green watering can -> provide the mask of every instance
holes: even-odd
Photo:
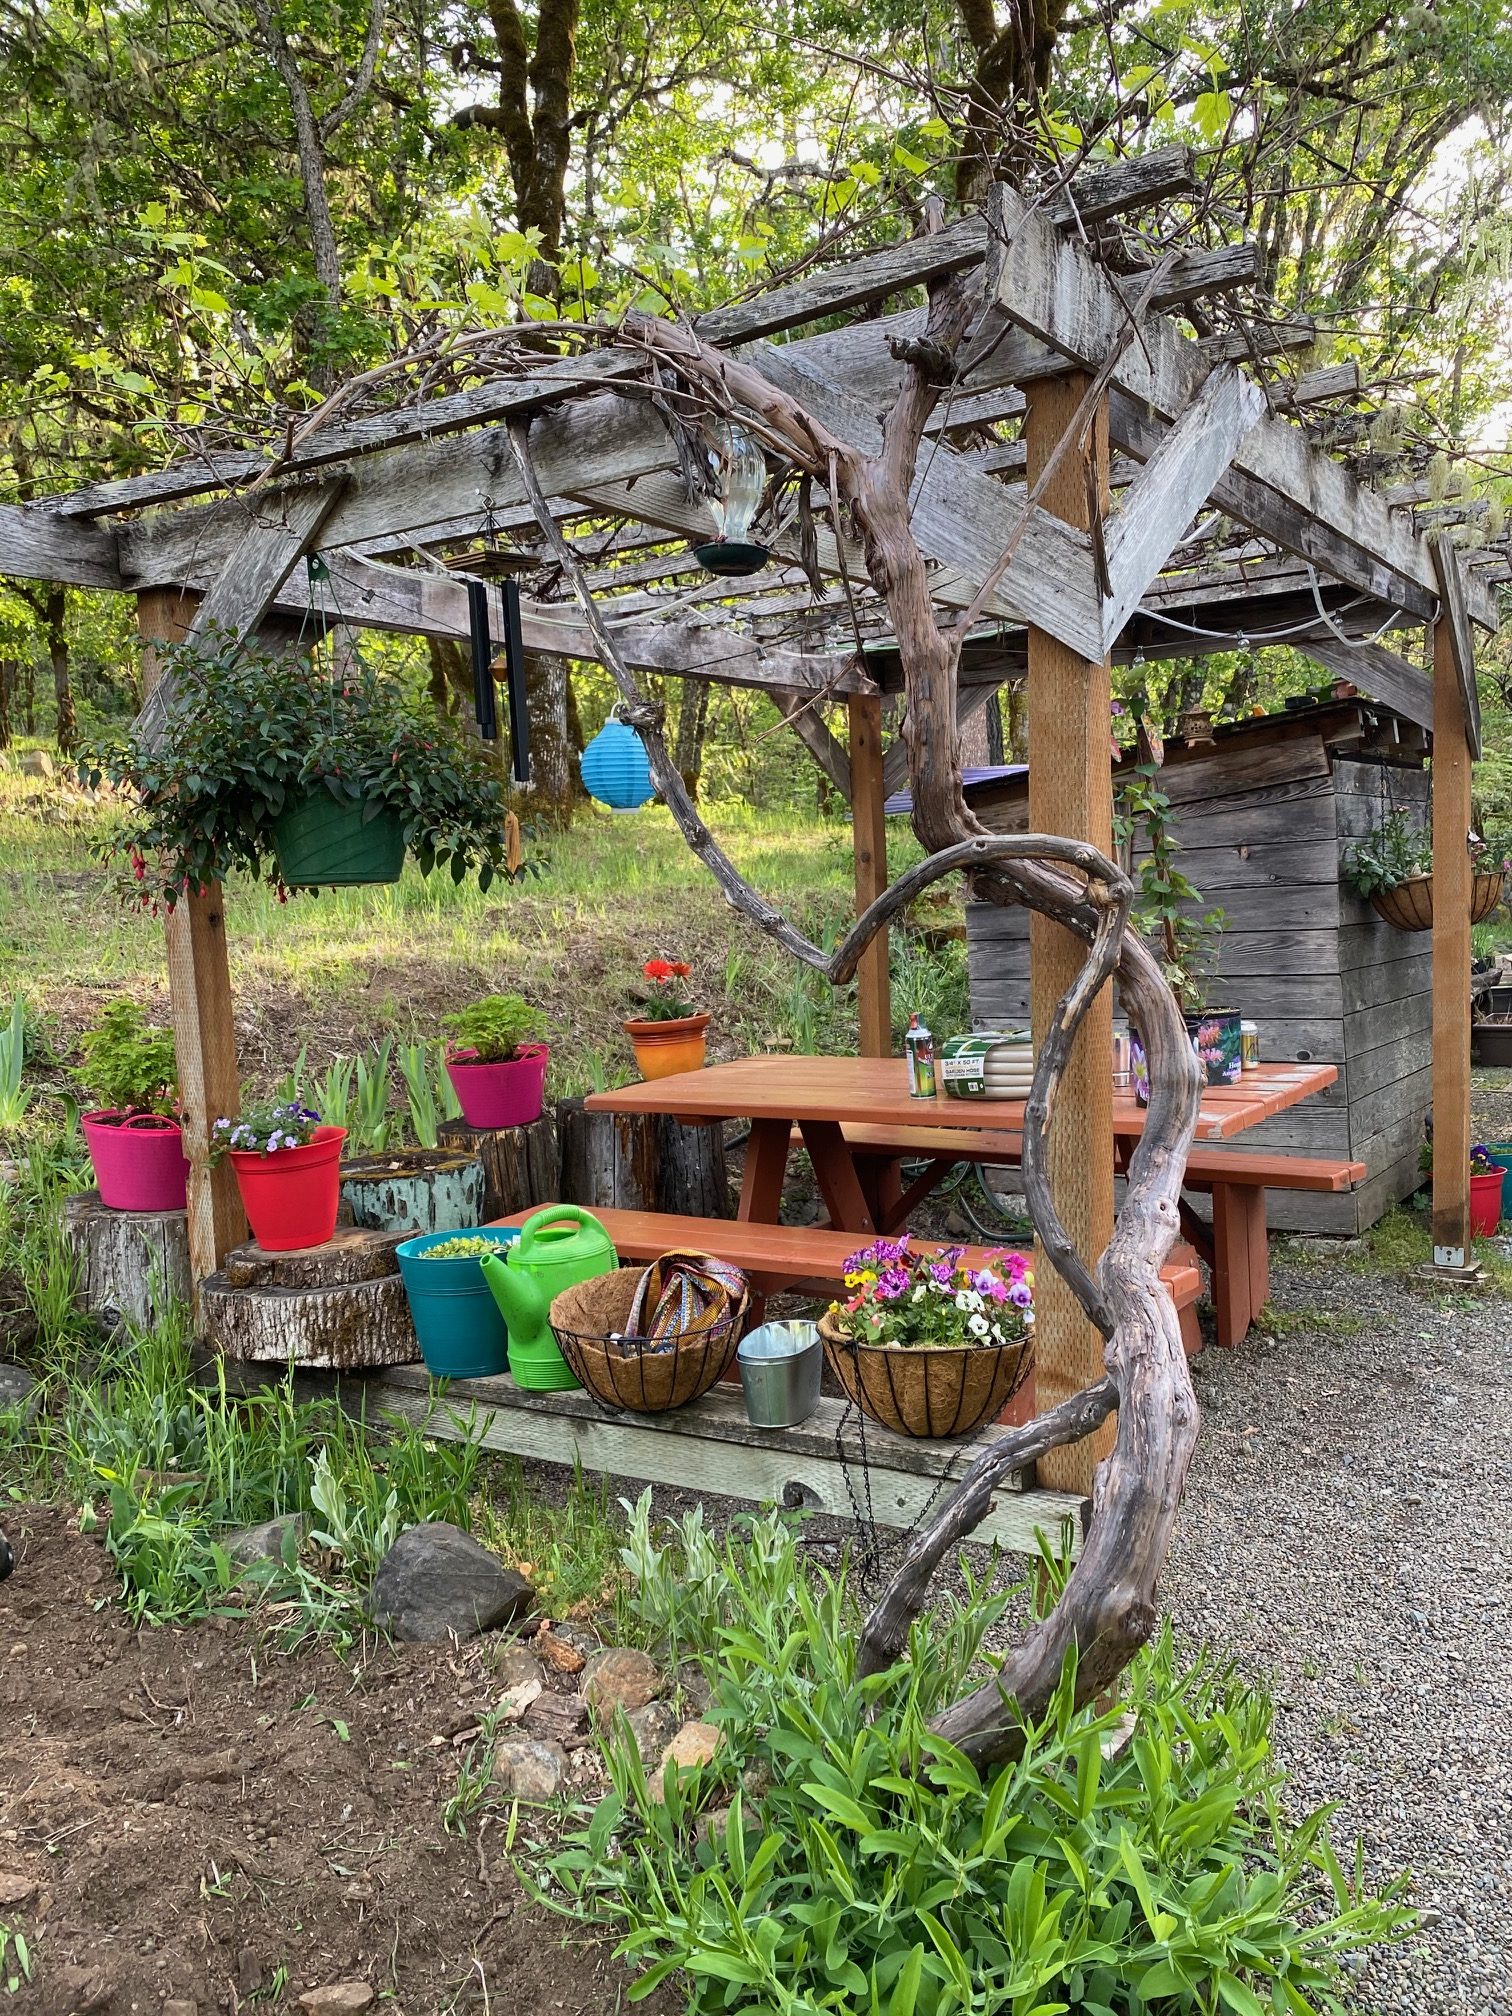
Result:
[[[580,1384],[565,1362],[550,1327],[549,1312],[553,1299],[567,1287],[617,1269],[617,1254],[605,1229],[589,1212],[575,1205],[547,1206],[527,1220],[504,1260],[490,1255],[478,1262],[507,1323],[509,1368],[516,1385],[530,1391],[554,1391],[575,1388]]]

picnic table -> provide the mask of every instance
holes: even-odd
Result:
[[[593,1094],[586,1103],[595,1110],[668,1115],[688,1125],[746,1120],[750,1127],[738,1213],[741,1220],[776,1224],[792,1143],[802,1140],[832,1227],[860,1236],[896,1229],[957,1159],[1016,1161],[1025,1102],[911,1097],[903,1059],[767,1054]],[[1190,1222],[1190,1231],[1212,1268],[1224,1343],[1243,1335],[1268,1290],[1263,1187],[1236,1162],[1231,1183],[1208,1160],[1201,1186],[1214,1194],[1213,1229]],[[1331,1064],[1271,1064],[1247,1072],[1237,1085],[1204,1088],[1194,1140],[1223,1144],[1334,1083],[1338,1070]],[[1123,1167],[1148,1117],[1130,1092],[1114,1094],[1112,1152]],[[926,1163],[925,1174],[903,1192],[896,1173],[904,1158]]]

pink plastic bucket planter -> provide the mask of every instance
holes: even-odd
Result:
[[[110,1108],[82,1114],[80,1123],[92,1161],[101,1202],[108,1208],[139,1213],[186,1210],[188,1163],[184,1153],[182,1128],[175,1122],[155,1115],[127,1116]]]
[[[479,1129],[500,1129],[527,1126],[540,1119],[550,1046],[542,1044],[522,1044],[518,1058],[503,1062],[479,1063],[472,1052],[464,1051],[447,1058],[447,1070],[467,1125]]]
[[[267,1251],[287,1251],[326,1244],[335,1230],[340,1198],[340,1157],[347,1130],[334,1126],[320,1126],[309,1143],[268,1154],[233,1151],[230,1156],[254,1240]]]

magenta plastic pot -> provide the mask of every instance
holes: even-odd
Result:
[[[101,1202],[110,1209],[140,1213],[186,1210],[188,1162],[184,1153],[182,1128],[174,1121],[155,1115],[128,1115],[112,1109],[101,1109],[81,1114],[80,1123],[92,1161]]]
[[[447,1057],[446,1067],[467,1125],[479,1129],[499,1129],[528,1126],[541,1117],[549,1045],[525,1044],[515,1059],[503,1062],[480,1063],[472,1051],[462,1051]]]

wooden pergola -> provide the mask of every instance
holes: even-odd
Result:
[[[981,269],[980,309],[950,368],[911,493],[912,527],[938,608],[970,613],[955,708],[963,724],[1008,680],[1027,681],[1031,828],[1110,846],[1109,667],[1285,641],[1433,734],[1435,1264],[1468,1265],[1470,762],[1480,752],[1473,633],[1495,629],[1506,544],[1465,555],[1417,481],[1381,495],[1320,440],[1363,395],[1356,367],[1295,368],[1312,324],[1266,307],[1254,247],[1178,248],[1151,265],[1142,241],[1120,237],[1122,217],[1191,193],[1191,161],[1175,149],[1087,171],[1038,200],[999,185],[986,211],[694,319],[695,336],[754,369],[851,446],[872,454],[926,322],[915,290],[945,275]],[[506,568],[522,580],[526,651],[604,658],[605,625],[629,670],[766,689],[853,808],[858,908],[887,884],[882,802],[907,774],[903,740],[884,749],[884,701],[903,684],[886,610],[839,515],[779,487],[764,538],[772,562],[744,581],[710,580],[686,550],[714,530],[646,346],[607,329],[547,352],[510,330],[464,388],[411,403],[332,411],[269,451],[205,452],[159,471],[0,511],[0,572],[136,595],[144,642],[248,632],[308,615],[307,555],[325,559],[324,615],[348,626],[463,640],[471,634],[466,577]],[[206,1167],[207,1128],[240,1097],[222,902],[215,888],[183,899],[166,923],[173,1013],[191,1159],[190,1234],[194,1273],[206,1276],[243,1231],[231,1173]],[[1101,1252],[1113,1223],[1108,989],[1079,1041],[1057,1116],[1050,1168],[1063,1218],[1085,1252]],[[1102,1342],[1054,1281],[1041,1312],[1039,1353],[1044,1404],[1086,1385]],[[1032,917],[1036,1032],[1078,968],[1081,948],[1059,924]],[[890,1048],[885,937],[860,968],[862,1048]],[[589,613],[542,526],[554,524],[594,602]],[[548,520],[510,443],[522,423]],[[818,704],[845,701],[849,748],[827,729]]]

